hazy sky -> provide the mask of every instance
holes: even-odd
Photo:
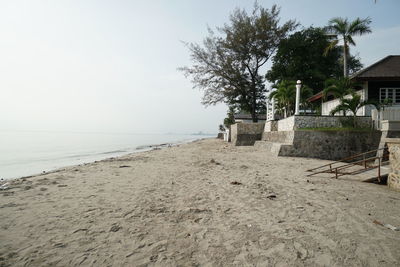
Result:
[[[226,108],[223,104],[213,107],[205,108],[200,104],[201,92],[192,89],[191,84],[176,68],[190,64],[188,52],[180,41],[200,42],[206,34],[207,24],[211,27],[219,26],[228,21],[229,13],[236,7],[251,9],[254,1],[214,0],[162,0],[125,1],[119,0],[97,1],[64,1],[60,0],[34,1],[1,0],[0,8],[0,130],[53,130],[155,133],[175,132],[184,133],[200,131],[215,132],[225,116]],[[333,1],[311,0],[258,1],[262,6],[269,7],[274,3],[280,5],[282,21],[295,19],[305,26],[324,26],[330,18],[337,16],[353,18],[371,16],[373,33],[357,39],[357,46],[352,52],[357,52],[366,66],[390,54],[400,54],[400,0],[394,0],[362,0],[337,0]]]

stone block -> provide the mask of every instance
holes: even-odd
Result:
[[[262,134],[263,133],[265,124],[263,123],[237,123],[231,126],[231,141],[234,145],[239,146],[252,146],[257,140],[261,140]]]
[[[388,182],[387,182],[389,187],[397,191],[400,191],[400,143],[389,143],[388,146],[390,154],[389,159],[390,157],[390,162],[391,170],[388,177]]]

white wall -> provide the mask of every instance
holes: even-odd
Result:
[[[332,110],[341,103],[339,99],[335,99],[330,101],[324,102],[322,103],[321,114],[322,115],[329,116],[331,111]],[[371,107],[369,106],[365,106],[358,110],[357,115],[358,116],[370,116],[371,114]],[[356,92],[356,93],[361,95],[361,99],[364,100],[367,98],[367,89],[363,89]],[[335,114],[335,116],[339,116],[344,115],[342,114],[344,113],[340,112]],[[346,95],[345,98],[351,98],[351,95]],[[352,113],[348,111],[347,115],[352,115]]]

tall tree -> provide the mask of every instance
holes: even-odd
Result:
[[[266,78],[271,82],[276,84],[284,80],[300,80],[305,84],[312,88],[315,93],[319,92],[324,86],[324,81],[330,78],[336,78],[342,76],[341,63],[341,52],[339,47],[334,47],[324,56],[325,48],[330,44],[330,38],[322,28],[318,28],[310,27],[294,33],[280,42],[276,53],[273,59],[273,64],[271,68],[267,73]],[[361,64],[357,58],[352,57],[352,61],[349,67],[354,71],[359,70]]]
[[[279,13],[280,9],[274,4],[271,9],[264,8],[255,3],[253,11],[249,14],[244,9],[237,9],[231,14],[229,23],[217,28],[218,36],[209,28],[209,34],[204,40],[202,45],[192,43],[186,44],[191,54],[193,66],[180,68],[186,75],[191,77],[194,88],[198,88],[204,91],[202,102],[205,106],[222,102],[239,107],[243,111],[250,113],[253,121],[257,123],[257,112],[263,108],[265,97],[265,75],[261,73],[264,65],[274,53],[282,39],[297,26],[296,22],[291,20],[280,25]]]
[[[353,36],[358,36],[366,34],[371,32],[370,24],[372,20],[368,17],[364,19],[358,18],[351,22],[346,18],[337,17],[330,20],[328,25],[326,29],[328,33],[337,35],[340,38],[335,38],[331,42],[327,48],[327,51],[338,45],[339,41],[343,41],[343,68],[344,76],[347,77],[348,75],[348,66],[349,46],[351,45],[355,46],[356,45],[353,39]]]

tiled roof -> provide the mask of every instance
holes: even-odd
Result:
[[[350,78],[354,79],[362,79],[375,78],[400,79],[400,55],[390,55],[362,70],[355,74]]]

